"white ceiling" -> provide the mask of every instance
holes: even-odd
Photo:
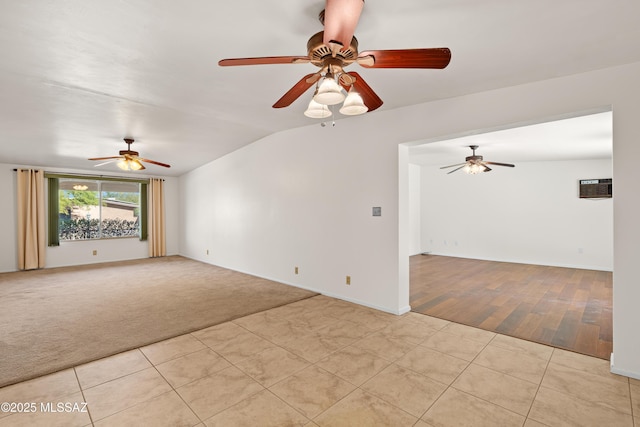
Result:
[[[270,106],[303,76],[316,70],[311,64],[218,67],[219,58],[306,54],[306,39],[322,29],[317,17],[324,4],[323,0],[246,0],[242,2],[149,0],[79,0],[59,1],[25,0],[1,2],[0,14],[0,163],[87,169],[94,165],[86,158],[113,155],[125,147],[122,137],[136,138],[133,148],[145,157],[174,165],[169,171],[149,165],[148,173],[179,175],[274,132],[315,123],[302,115],[311,94],[305,94],[288,108],[275,110]],[[348,69],[357,70],[386,103],[377,111],[640,61],[640,3],[636,0],[484,0],[367,0],[356,33],[362,50],[429,47],[450,47],[453,61],[445,70],[364,69],[354,65]]]
[[[476,154],[484,156],[484,160],[505,163],[514,163],[538,161],[578,160],[595,159],[610,159],[612,155],[612,111],[600,113],[495,131],[411,146],[409,150],[409,163],[434,166],[444,166],[464,162],[466,157],[472,155],[470,145],[477,145]]]

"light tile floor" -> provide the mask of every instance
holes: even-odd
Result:
[[[32,412],[0,412],[0,426],[419,426],[526,426],[633,426],[640,427],[640,381],[609,374],[609,362],[413,313],[395,316],[320,295],[298,302],[0,389],[0,402],[14,402],[12,409]]]

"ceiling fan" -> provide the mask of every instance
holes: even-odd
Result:
[[[468,147],[472,149],[472,155],[465,158],[465,162],[457,164],[446,166],[441,167],[440,169],[444,169],[458,166],[456,168],[446,174],[450,174],[464,168],[465,172],[469,174],[476,174],[482,172],[488,172],[492,170],[488,165],[511,167],[515,167],[515,164],[502,163],[486,161],[483,160],[483,156],[476,155],[475,151],[479,147],[476,145],[471,145]]]
[[[118,156],[114,156],[94,158],[87,159],[93,161],[105,160],[109,161],[95,165],[96,167],[117,161],[117,166],[123,170],[130,171],[145,170],[145,166],[140,162],[144,162],[168,168],[170,168],[170,165],[156,161],[139,157],[139,153],[130,149],[131,144],[134,142],[134,139],[128,138],[124,138],[124,140],[127,145],[127,150],[120,150]]]
[[[434,48],[358,51],[358,41],[353,35],[364,4],[364,0],[326,0],[325,8],[318,17],[324,26],[324,31],[316,33],[307,42],[307,56],[278,56],[224,59],[219,61],[219,66],[230,66],[272,64],[291,64],[310,63],[320,68],[318,72],[306,75],[299,81],[274,104],[272,108],[280,108],[289,106],[313,85],[317,84],[313,99],[319,106],[311,103],[305,115],[316,118],[323,118],[332,115],[327,106],[344,102],[341,113],[349,115],[359,114],[379,108],[384,103],[358,73],[344,71],[345,68],[355,62],[366,68],[400,68],[443,69],[450,63],[451,53],[448,48]],[[346,100],[342,88],[347,92]]]

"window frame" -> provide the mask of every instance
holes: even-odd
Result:
[[[147,227],[148,217],[148,179],[140,179],[109,176],[104,176],[77,174],[45,173],[45,177],[48,183],[48,246],[52,247],[56,246],[60,246],[59,225],[59,179],[79,179],[101,181],[136,183],[140,184],[140,230],[139,241],[147,241],[148,225]],[[81,241],[87,241],[106,240],[102,238],[96,239],[87,239]]]

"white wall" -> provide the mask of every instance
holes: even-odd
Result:
[[[640,63],[465,96],[340,120],[335,128],[307,127],[273,135],[180,177],[180,202],[184,207],[182,218],[181,253],[194,258],[313,289],[399,313],[409,305],[408,261],[401,261],[404,252],[409,253],[409,228],[398,219],[409,221],[408,202],[398,183],[407,183],[408,168],[398,165],[402,154],[397,144],[441,138],[555,119],[577,112],[600,111],[608,105],[613,109],[614,219],[614,371],[640,377],[640,342],[635,331],[640,319],[637,303],[640,299],[640,288],[637,284],[636,264],[640,256],[640,225],[637,220],[640,202],[637,196],[637,160],[640,156],[640,121],[640,83]],[[383,217],[371,218],[371,206],[382,206]],[[352,286],[343,285],[347,273],[353,276]],[[292,273],[295,265],[301,268],[299,276]]]
[[[18,262],[17,249],[17,219],[16,190],[17,182],[12,165],[4,164],[0,164],[0,190],[5,196],[4,206],[0,211],[0,241],[0,272],[16,271]]]
[[[148,245],[146,241],[142,242],[135,238],[87,241],[61,242],[59,247],[46,247],[46,268],[143,258],[148,257]],[[0,188],[7,197],[4,209],[0,209],[0,223],[9,225],[0,227],[0,272],[17,271],[17,241],[16,173],[13,169],[19,167],[26,167],[21,165],[0,164]],[[179,254],[179,206],[177,202],[178,178],[170,177],[165,177],[165,184],[167,251],[169,255]],[[47,171],[72,173],[91,174],[95,175],[96,171],[62,170],[53,168],[37,167]],[[93,250],[97,250],[97,256],[92,255]]]
[[[391,160],[377,168],[361,160],[371,141],[343,137],[345,131],[350,134],[359,121],[339,123],[335,128],[317,126],[303,133],[298,129],[263,139],[182,177],[180,183],[181,203],[184,207],[181,253],[189,257],[236,270],[243,271],[395,312],[399,303],[395,287],[388,285],[398,283],[398,264],[387,260],[397,255],[398,223],[397,187],[398,183],[397,145],[376,148]],[[373,206],[382,208],[382,217],[372,217]],[[345,285],[347,275],[351,276],[351,285]],[[297,265],[300,274],[293,274]]]
[[[408,176],[409,230],[409,255],[415,255],[422,252],[422,231],[421,227],[422,217],[422,212],[421,169],[420,165],[413,164],[409,164]]]
[[[462,171],[448,175],[436,166],[423,166],[421,187],[422,237],[421,250],[441,255],[491,260],[611,271],[613,267],[613,199],[579,199],[578,194],[578,180],[593,178],[612,178],[612,159],[576,161],[519,162],[514,169],[495,167],[492,172],[469,176]]]

